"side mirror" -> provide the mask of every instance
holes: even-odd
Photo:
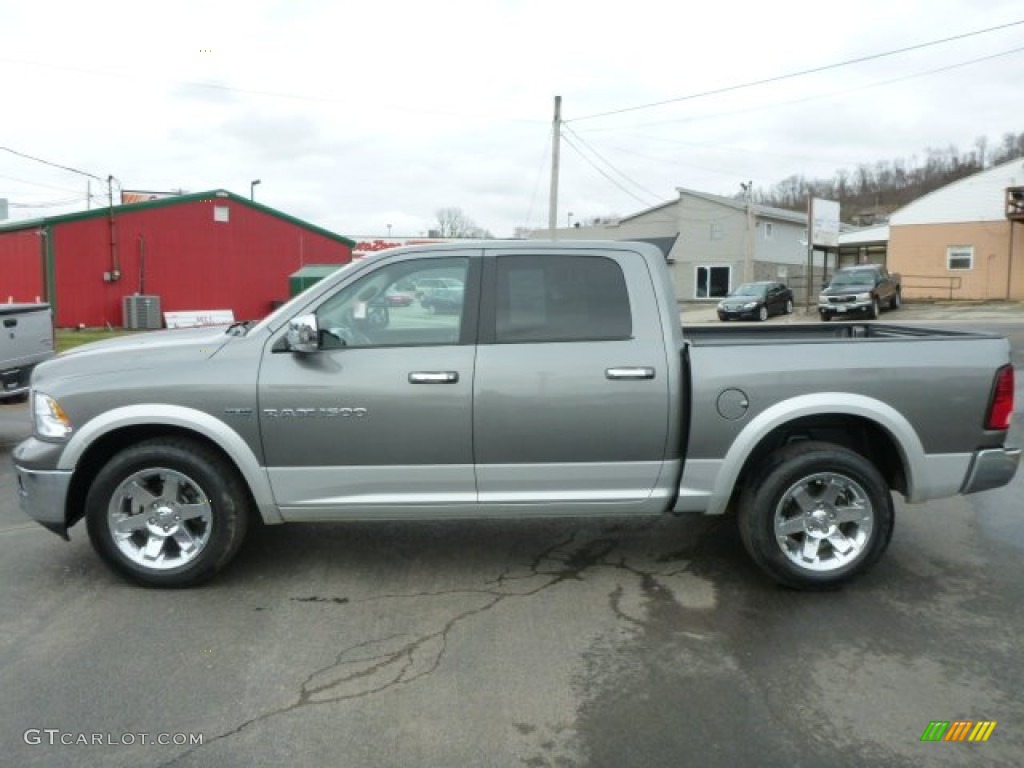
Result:
[[[289,351],[301,353],[312,353],[319,350],[319,336],[316,314],[307,314],[290,320],[286,336]]]

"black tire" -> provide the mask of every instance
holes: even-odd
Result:
[[[766,321],[769,316],[768,309],[766,305],[762,305],[758,311],[758,315],[757,319],[762,322]]]
[[[877,319],[880,314],[880,307],[879,302],[877,297],[872,297],[872,303],[868,315],[870,319]]]
[[[235,467],[206,445],[186,438],[154,438],[119,452],[98,472],[86,496],[86,522],[91,544],[103,560],[114,570],[131,581],[150,587],[180,588],[198,585],[214,576],[232,560],[245,536],[251,510],[250,496]],[[117,523],[125,527],[117,537],[112,529]],[[178,542],[194,545],[191,553]]]
[[[794,309],[794,305],[792,299],[787,299],[784,312],[788,315],[793,313]]]
[[[829,314],[825,313],[820,313],[820,317],[823,322],[829,322],[831,318]]]
[[[755,562],[778,582],[795,589],[818,590],[835,588],[866,572],[879,560],[891,540],[894,524],[892,495],[885,481],[875,466],[861,455],[832,443],[808,441],[790,445],[776,452],[761,465],[743,485],[739,498],[738,523],[743,544]],[[804,492],[802,505],[791,494],[799,487]]]
[[[901,294],[898,289],[894,294],[890,302],[889,308],[892,310],[898,310],[901,306]]]

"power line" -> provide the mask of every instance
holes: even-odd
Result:
[[[57,186],[28,180],[4,175],[0,175],[0,178],[25,184],[66,192],[76,192],[76,190],[66,187]],[[37,193],[41,195],[45,193]]]
[[[628,176],[617,168],[590,145],[576,132],[567,126],[563,126],[566,131],[572,134],[573,138],[588,149],[591,153],[599,159],[611,170],[617,174],[626,181],[653,198],[659,199],[661,196],[645,187]]]
[[[1024,19],[997,26],[879,53],[869,55],[786,74],[711,90],[646,104],[587,115],[567,122],[576,122],[662,106],[670,104],[759,86],[839,68],[922,49],[1024,24]]]
[[[808,96],[781,102],[777,102],[711,114],[633,125],[632,128],[651,127],[693,122],[732,116],[767,110],[783,106],[788,106],[890,85],[940,73],[967,66],[1023,52],[1024,46],[1005,51],[895,78]],[[589,131],[594,132],[621,129],[615,128],[594,128]]]
[[[567,134],[563,134],[562,139],[589,165],[619,189],[645,206],[651,206],[650,202],[641,198],[628,189],[598,166],[577,147]]]
[[[193,88],[228,94],[238,94],[321,104],[351,104],[351,97],[345,96],[294,93],[233,86],[210,82],[174,80],[169,78],[157,78],[164,82],[187,88]],[[97,76],[140,80],[144,78],[138,74],[99,69],[58,64],[0,56],[0,62],[38,67],[61,71],[77,72]],[[476,112],[455,111],[432,108],[415,108],[405,105],[385,103],[375,108],[393,111],[403,114],[422,115],[444,118],[480,118],[480,114]],[[534,119],[514,117],[497,117],[487,122],[500,122],[534,124],[545,122]],[[146,73],[145,78],[150,83],[154,78],[153,73]]]
[[[10,202],[9,206],[13,208],[32,209],[38,209],[68,206],[86,200],[86,195],[77,195],[79,196],[61,200],[48,201],[39,203],[22,203]]]
[[[107,181],[93,174],[76,169],[39,158],[11,149],[7,147],[0,146],[0,150],[2,150],[21,157],[64,170],[96,179],[102,182]]]
[[[535,182],[525,222],[522,229],[530,229],[532,226],[532,220],[535,202],[538,195],[540,184],[543,176],[543,172],[548,163],[550,148],[548,137],[545,137],[544,149]]]

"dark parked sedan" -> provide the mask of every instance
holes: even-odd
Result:
[[[793,295],[791,290],[782,283],[767,281],[742,284],[719,302],[717,309],[719,319],[723,321],[736,318],[747,319],[767,320],[770,315],[783,313],[788,314],[793,313]]]

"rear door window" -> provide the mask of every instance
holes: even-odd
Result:
[[[585,255],[505,255],[497,258],[495,337],[496,343],[515,343],[629,339],[632,335],[632,321],[626,282],[620,266],[609,258]]]

